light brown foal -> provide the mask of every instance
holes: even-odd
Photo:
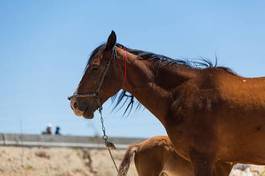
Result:
[[[134,158],[134,162],[139,176],[194,176],[194,175],[191,163],[183,158],[176,154],[174,147],[167,136],[157,136],[148,139],[142,142],[134,144],[129,146],[120,165],[119,170],[118,176],[126,176],[133,158]],[[217,176],[228,176],[232,168],[232,164],[228,163],[217,163],[214,174]]]

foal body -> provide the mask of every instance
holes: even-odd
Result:
[[[129,146],[122,161],[120,165],[119,170],[118,176],[126,176],[133,158],[134,158],[134,162],[139,176],[194,176],[194,175],[191,163],[189,161],[185,160],[176,153],[174,147],[167,136],[157,136],[148,139],[142,142],[135,144]],[[221,162],[216,165],[215,172],[214,171],[215,176],[228,176],[232,168],[232,164],[226,163],[221,163]]]

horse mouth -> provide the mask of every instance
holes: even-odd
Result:
[[[94,112],[86,110],[83,114],[82,116],[86,119],[92,119],[94,116]]]
[[[94,112],[99,108],[94,106],[93,108],[89,107],[87,107],[87,109],[83,112],[82,116],[87,119],[92,119],[94,116]]]
[[[90,105],[89,103],[85,104],[86,105],[82,107],[81,105],[81,109],[77,104],[78,103],[72,103],[71,101],[71,107],[74,112],[75,115],[81,117],[85,118],[86,119],[92,119],[94,116],[94,112],[100,107],[98,106],[97,105],[92,103]]]
[[[86,119],[92,119],[94,116],[94,111],[92,111],[87,108],[85,111],[82,111],[78,109],[73,109],[75,115],[81,117],[85,118]]]

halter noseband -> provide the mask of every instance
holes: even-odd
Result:
[[[103,82],[105,79],[107,73],[110,67],[111,62],[112,58],[108,59],[107,65],[105,67],[104,71],[102,72],[101,79],[99,81],[97,89],[94,91],[96,92],[84,94],[80,94],[76,92],[71,96],[67,98],[69,99],[67,100],[72,100],[70,99],[79,97],[81,98],[96,97],[98,101],[99,104],[99,93],[102,86]],[[117,57],[117,55],[115,47],[113,50],[113,55],[114,61]]]

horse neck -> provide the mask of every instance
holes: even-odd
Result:
[[[128,52],[120,48],[117,48],[118,60],[119,64],[124,64],[125,61],[127,66],[126,73],[126,80],[122,86],[122,90],[123,89],[129,92],[138,99],[138,101],[146,107],[150,111],[151,111],[164,125],[170,109],[170,105],[172,102],[172,92],[171,87],[175,87],[180,84],[181,80],[185,80],[190,76],[190,72],[186,71],[182,68],[179,72],[175,70],[170,72],[171,68],[167,72],[161,73],[156,73],[156,70],[154,70],[154,63],[148,59],[139,59],[138,56]],[[170,83],[170,87],[163,83],[166,82]],[[123,58],[126,56],[126,59]],[[176,80],[178,81],[171,81]]]

